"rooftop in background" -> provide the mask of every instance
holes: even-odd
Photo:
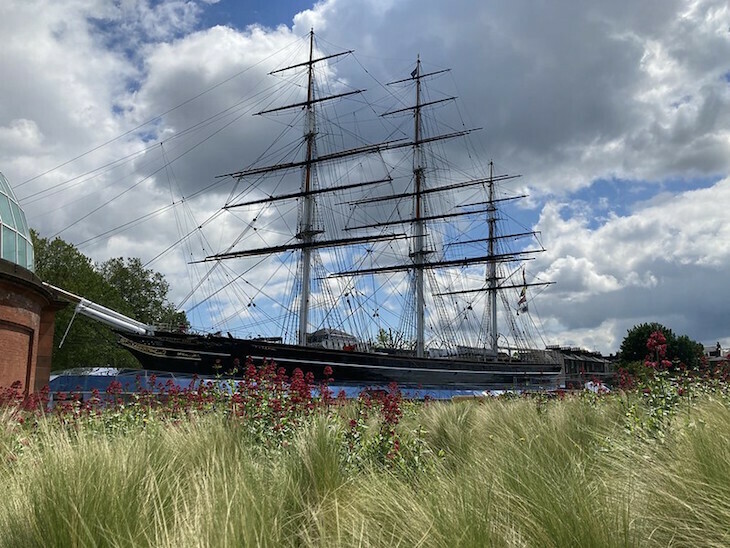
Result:
[[[18,202],[6,177],[0,171],[0,258],[4,259],[34,272],[34,251],[25,215]]]
[[[704,346],[704,354],[707,358],[711,358],[711,362],[713,358],[718,361],[725,359],[725,356],[728,355],[728,349],[723,349],[719,341],[714,345],[709,346],[707,345]]]

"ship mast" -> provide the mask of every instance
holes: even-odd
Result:
[[[339,239],[327,242],[318,240],[317,236],[324,232],[316,227],[316,195],[336,189],[315,189],[316,167],[320,162],[354,155],[377,151],[379,147],[362,147],[318,157],[316,144],[317,130],[315,104],[321,102],[361,93],[361,89],[323,97],[315,97],[315,75],[314,68],[316,63],[353,53],[348,51],[314,58],[314,32],[311,28],[309,35],[309,55],[306,61],[276,70],[269,74],[274,74],[301,67],[307,67],[307,96],[306,101],[268,109],[257,113],[259,115],[295,108],[305,109],[304,139],[306,151],[305,158],[301,161],[249,169],[224,175],[238,178],[297,168],[303,168],[300,192],[267,199],[263,202],[301,197],[300,211],[297,232],[295,237],[300,243],[293,245],[275,246],[259,250],[248,250],[241,252],[229,252],[205,258],[208,260],[216,260],[257,254],[261,252],[272,253],[293,249],[300,250],[301,284],[298,315],[297,344],[304,346],[307,344],[307,331],[309,324],[313,252],[318,247],[346,245],[364,241],[366,238]],[[360,183],[360,185],[378,184],[383,180]],[[242,206],[247,204],[229,204],[227,208]],[[344,185],[339,188],[353,187],[358,185]],[[390,147],[397,145],[389,142]]]
[[[496,229],[496,207],[494,199],[494,169],[493,162],[490,160],[489,167],[488,192],[488,251],[487,255],[490,259],[488,263],[487,273],[488,293],[489,303],[491,315],[491,349],[496,357],[498,348],[497,309],[497,266],[495,245]]]
[[[298,345],[306,345],[310,298],[311,256],[312,248],[307,244],[311,244],[314,234],[312,229],[314,208],[314,197],[310,194],[312,183],[312,161],[315,149],[315,115],[314,104],[312,103],[314,90],[314,70],[313,55],[314,33],[312,28],[310,35],[308,70],[308,78],[305,133],[304,137],[306,141],[306,164],[304,168],[304,175],[302,184],[303,200],[300,229],[296,237],[305,244],[301,254],[302,270],[298,331]]]
[[[422,151],[420,143],[421,135],[421,91],[420,68],[420,55],[417,62],[414,76],[416,80],[416,102],[414,110],[414,152],[413,161],[414,187],[414,245],[413,260],[415,271],[416,332],[416,357],[424,357],[425,349],[425,308],[424,285],[424,242],[425,222],[422,218],[422,188],[424,167],[422,163]]]

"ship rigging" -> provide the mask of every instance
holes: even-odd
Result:
[[[307,58],[270,72],[304,93],[287,104],[271,104],[255,113],[260,117],[292,116],[302,122],[299,137],[289,142],[290,156],[218,176],[236,183],[221,211],[243,221],[244,229],[222,250],[190,261],[194,264],[213,263],[202,280],[209,280],[222,263],[234,263],[249,287],[241,291],[247,304],[233,312],[251,321],[256,313],[279,316],[280,332],[250,337],[205,335],[152,328],[129,332],[120,326],[121,341],[146,367],[200,373],[229,368],[247,358],[272,359],[289,370],[296,367],[319,372],[330,366],[339,381],[376,382],[396,381],[404,384],[506,386],[515,383],[553,387],[561,366],[536,340],[537,328],[527,308],[527,290],[551,283],[526,278],[525,265],[543,246],[515,246],[515,242],[539,242],[536,232],[504,230],[504,208],[525,195],[504,193],[501,188],[518,177],[496,173],[491,160],[477,177],[469,169],[452,167],[452,154],[463,160],[468,146],[444,148],[444,144],[466,139],[479,128],[442,128],[433,122],[432,112],[454,103],[455,96],[428,96],[427,83],[449,71],[424,71],[420,56],[408,77],[392,81],[384,88],[411,92],[412,96],[379,113],[392,132],[385,140],[373,142],[356,134],[357,122],[345,128],[345,116],[330,113],[330,107],[361,97],[365,89],[348,89],[341,82],[328,92],[318,75],[332,76],[332,65],[353,52],[319,53],[313,31],[308,34]],[[221,290],[216,288],[193,305],[211,310],[220,302]],[[256,306],[263,300],[279,301],[274,307]]]

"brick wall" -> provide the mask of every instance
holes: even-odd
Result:
[[[20,381],[25,392],[38,390],[48,383],[51,369],[51,356],[53,345],[53,326],[56,310],[62,306],[31,272],[9,262],[0,260],[0,386],[9,386],[16,381]]]

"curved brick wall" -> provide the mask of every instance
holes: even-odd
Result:
[[[0,386],[8,387],[15,381],[20,381],[26,393],[39,390],[49,382],[51,366],[55,311],[66,305],[56,300],[33,273],[11,262],[0,260]]]

